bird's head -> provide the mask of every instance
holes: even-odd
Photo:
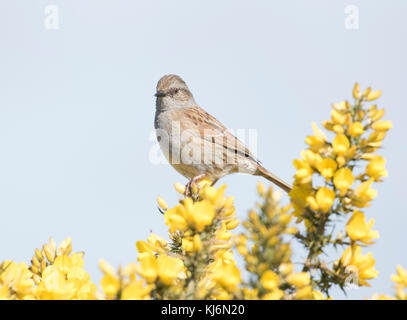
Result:
[[[157,108],[168,109],[191,107],[195,106],[196,104],[193,97],[186,84],[180,77],[176,75],[170,74],[171,75],[166,75],[161,78],[158,83],[155,95],[157,99],[156,100],[156,104]]]

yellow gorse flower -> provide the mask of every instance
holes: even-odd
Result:
[[[343,113],[335,109],[334,108],[331,112],[332,121],[337,124],[343,125],[345,123],[346,119],[346,114]]]
[[[105,299],[142,300],[150,299],[150,292],[153,286],[147,285],[145,281],[141,279],[140,280],[136,279],[136,274],[137,264],[131,263],[122,270],[120,267],[117,274],[112,266],[104,260],[99,260],[99,266],[104,275],[100,283],[103,294]]]
[[[278,288],[279,284],[279,278],[277,274],[271,270],[268,270],[264,272],[260,280],[261,283],[263,287],[267,290],[272,291]]]
[[[348,168],[341,168],[336,172],[334,177],[333,182],[336,188],[340,191],[340,195],[345,195],[346,191],[351,187],[354,181],[354,177],[351,170]]]
[[[300,272],[298,273],[293,273],[287,277],[287,280],[290,284],[295,286],[296,287],[302,287],[306,286],[310,284],[310,279],[309,275],[305,272]]]
[[[371,184],[372,184],[374,180],[373,179],[369,179],[358,186],[355,191],[355,196],[354,202],[355,206],[361,208],[365,207],[370,206],[370,201],[374,199],[377,195],[377,191],[371,188]]]
[[[236,290],[241,281],[241,277],[240,272],[238,268],[234,263],[230,262],[226,262],[220,259],[214,262],[215,263],[212,269],[211,278],[214,281],[223,288],[229,291],[233,291]]]
[[[371,229],[374,223],[374,219],[372,219],[368,222],[365,221],[364,213],[358,210],[355,210],[351,218],[348,222],[346,226],[346,231],[352,241],[359,241],[366,244],[371,244],[374,242],[371,240],[379,238],[379,233],[376,231],[372,231]]]
[[[96,297],[97,288],[95,284],[91,283],[89,274],[83,269],[84,262],[82,257],[83,253],[75,253],[70,256],[64,255],[58,256],[55,260],[54,264],[46,267],[42,274],[43,279],[38,286],[37,290],[37,294],[40,299],[95,299]]]
[[[318,208],[319,209],[326,213],[327,212],[329,211],[333,204],[335,199],[335,195],[334,191],[329,188],[325,187],[321,187],[317,192],[315,197]]]
[[[376,91],[371,91],[367,94],[366,99],[367,101],[371,101],[377,99],[381,96],[381,90],[374,90]]]
[[[1,265],[0,270],[3,270],[0,274],[0,299],[35,299],[35,284],[32,278],[32,274],[29,269],[27,264],[22,261],[19,265],[13,261],[4,261]]]
[[[195,227],[198,231],[202,231],[207,226],[211,224],[215,216],[215,207],[211,202],[204,200],[200,202],[194,204],[190,198],[185,198],[184,205],[186,209],[186,215],[188,223]]]
[[[407,300],[407,291],[406,293],[407,285],[407,271],[399,265],[397,267],[397,274],[391,276],[391,279],[395,284],[396,293],[395,298],[400,300]],[[395,299],[391,297],[390,297],[382,296],[385,299]]]
[[[326,135],[320,130],[314,122],[313,121],[312,126],[312,127],[314,131],[314,136],[308,136],[305,141],[310,147],[312,151],[318,152],[319,151],[325,147],[326,147],[326,143],[327,139]]]
[[[364,133],[364,129],[362,123],[358,121],[353,123],[349,126],[349,127],[347,131],[350,136],[357,137],[363,134]]]
[[[355,83],[353,90],[353,95],[354,99],[359,99],[360,97],[360,87],[358,83]]]
[[[294,160],[294,162],[293,163],[297,170],[295,177],[299,183],[304,184],[308,183],[312,180],[312,175],[314,172],[312,168],[309,164],[304,161],[300,160]]]
[[[397,265],[397,275],[392,275],[391,279],[399,285],[404,286],[402,287],[407,287],[407,271],[404,269],[399,265],[398,267]]]
[[[168,207],[167,204],[164,199],[160,196],[157,197],[157,202],[160,208],[164,210],[165,211],[166,211]]]
[[[387,177],[388,173],[385,167],[386,160],[380,156],[378,155],[372,158],[366,168],[366,174],[372,178],[376,180],[378,180],[383,177]]]
[[[348,149],[350,145],[348,138],[344,135],[342,134],[340,134],[336,136],[332,143],[333,150],[335,154],[340,155],[344,155]]]
[[[376,278],[378,275],[378,271],[374,267],[375,261],[370,252],[366,255],[362,255],[360,246],[355,245],[347,248],[342,255],[340,262],[342,266],[346,268],[346,272],[350,273],[354,275],[358,281],[358,284],[362,286],[371,286],[366,280]]]
[[[337,164],[334,159],[328,158],[326,158],[319,162],[317,166],[318,170],[323,177],[327,179],[329,179],[334,175],[335,171],[337,168]]]
[[[388,120],[384,120],[382,121],[378,121],[373,123],[372,128],[377,131],[386,131],[392,128],[392,122]]]

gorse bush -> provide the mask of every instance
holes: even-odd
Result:
[[[225,196],[225,185],[215,189],[208,180],[201,180],[190,197],[183,197],[175,207],[169,209],[161,196],[157,199],[165,223],[169,230],[168,240],[152,233],[146,241],[136,242],[138,253],[137,262],[115,269],[104,260],[100,260],[99,265],[103,273],[99,290],[84,269],[83,252],[72,253],[71,238],[67,239],[57,246],[52,238],[40,249],[36,249],[30,264],[3,261],[0,266],[0,299],[325,299],[329,298],[332,287],[337,286],[346,291],[348,286],[370,286],[369,281],[378,276],[373,255],[365,251],[380,235],[373,229],[374,219],[366,220],[365,212],[377,194],[372,186],[387,176],[384,158],[376,153],[392,124],[383,118],[384,111],[371,102],[379,97],[382,92],[366,89],[362,94],[357,83],[353,90],[353,103],[343,101],[332,105],[331,119],[322,123],[326,133],[312,123],[314,135],[306,137],[307,147],[294,162],[296,170],[289,203],[285,205],[280,204],[281,193],[259,183],[257,189],[260,200],[242,223],[242,232],[232,232],[240,223],[237,219],[232,197]],[[374,295],[375,299],[406,299],[407,271],[398,265],[396,275],[391,276],[397,290],[394,297]],[[293,263],[292,242],[299,242],[307,253],[304,261]],[[184,186],[175,183],[176,191],[184,195]],[[238,264],[235,258],[239,254],[244,262]],[[340,221],[348,221],[342,228]],[[339,256],[333,257],[331,252],[337,252]]]

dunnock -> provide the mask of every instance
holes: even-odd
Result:
[[[291,191],[291,186],[264,168],[240,140],[233,135],[217,120],[198,106],[195,101],[185,82],[178,75],[165,75],[158,81],[156,95],[156,103],[155,126],[159,143],[164,154],[170,163],[177,171],[190,180],[185,191],[191,193],[192,185],[202,178],[207,178],[215,182],[220,178],[231,173],[240,172],[264,177],[287,192]]]

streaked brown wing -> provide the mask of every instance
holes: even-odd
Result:
[[[210,142],[216,142],[212,140],[214,136],[223,136],[223,147],[234,153],[248,158],[259,164],[260,164],[260,161],[256,159],[248,149],[242,142],[229,132],[225,126],[215,118],[198,106],[179,110],[176,112],[182,112],[182,116],[180,115],[176,117],[179,119],[183,119],[184,116],[190,122],[187,127],[193,126],[192,127],[200,132],[201,137]],[[213,132],[213,135],[204,134],[206,130]]]

